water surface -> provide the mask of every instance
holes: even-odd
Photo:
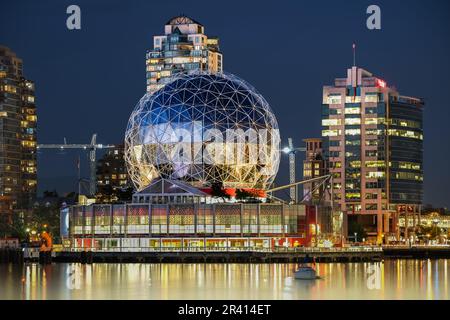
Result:
[[[386,260],[379,263],[321,263],[316,266],[321,279],[312,281],[296,280],[292,277],[296,264],[201,264],[197,263],[185,264],[115,264],[97,263],[89,265],[83,265],[76,263],[61,263],[44,266],[34,263],[21,266],[9,264],[0,264],[0,299],[168,299],[399,299],[449,299],[450,293],[448,281],[450,260]]]

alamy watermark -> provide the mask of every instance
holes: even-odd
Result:
[[[366,277],[367,275],[366,281],[366,285],[369,290],[380,290],[381,288],[382,279],[381,274],[381,264],[379,263],[370,263],[365,271],[366,271]]]
[[[69,15],[66,20],[66,27],[70,30],[81,30],[81,8],[77,5],[71,5],[67,7],[66,12]],[[366,13],[371,15],[366,19],[366,27],[370,30],[381,30],[381,8],[377,5],[371,5],[367,7]]]
[[[377,5],[371,5],[367,8],[366,13],[371,15],[367,18],[366,25],[369,30],[380,30],[381,28],[381,10],[379,6]]]
[[[66,272],[67,274],[66,283],[66,287],[71,290],[79,290],[81,287],[81,275],[80,266],[78,265],[69,265]]]
[[[81,10],[79,6],[77,5],[71,5],[67,7],[66,12],[66,13],[70,15],[67,17],[66,23],[66,27],[70,30],[80,30],[81,28]]]

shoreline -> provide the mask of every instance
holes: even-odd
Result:
[[[380,250],[329,250],[308,250],[296,252],[268,252],[246,251],[213,251],[209,252],[201,251],[179,252],[181,251],[125,252],[65,251],[58,252],[35,254],[25,256],[23,249],[0,249],[0,263],[4,262],[9,263],[38,262],[45,264],[53,262],[58,263],[66,263],[77,262],[85,264],[94,263],[288,263],[319,262],[379,262],[386,259],[392,260],[397,259],[450,259],[450,246],[448,247],[384,247]]]

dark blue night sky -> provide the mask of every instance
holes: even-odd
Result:
[[[321,120],[322,85],[333,84],[334,77],[345,77],[347,68],[352,65],[352,42],[357,42],[357,64],[397,87],[401,94],[422,97],[426,100],[425,123],[425,202],[438,206],[450,206],[450,60],[450,1],[422,1],[257,1],[162,1],[74,0],[68,1],[0,0],[0,43],[9,47],[23,59],[26,78],[36,81],[39,131],[39,143],[62,142],[65,136],[68,142],[88,142],[92,133],[96,132],[100,143],[121,143],[129,115],[135,104],[145,92],[145,51],[152,46],[152,35],[163,34],[164,23],[173,16],[185,14],[204,24],[207,35],[219,35],[221,49],[224,55],[224,69],[239,76],[253,84],[266,98],[277,116],[283,141],[292,136],[299,145],[302,138],[320,136]],[[77,151],[60,154],[54,151],[45,151],[39,154],[39,191],[56,188],[61,192],[76,190],[76,167]],[[71,4],[80,5],[82,13],[82,31],[69,31],[66,27],[66,7]],[[366,9],[371,3],[381,6],[382,30],[371,31],[366,28]],[[283,158],[278,176],[279,183],[287,182],[287,159]],[[83,175],[88,176],[86,155],[82,153]]]

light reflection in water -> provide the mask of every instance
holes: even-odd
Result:
[[[448,274],[448,260],[387,260],[380,263],[317,263],[316,268],[321,280],[307,281],[294,279],[295,264],[116,264],[94,264],[90,265],[72,264],[54,264],[46,266],[35,264],[16,265],[0,264],[0,299],[184,299],[449,299]],[[375,289],[370,287],[368,278],[372,274],[376,275],[375,283],[380,285]],[[69,283],[78,284],[79,289],[70,288]],[[71,274],[78,277],[70,280]]]

